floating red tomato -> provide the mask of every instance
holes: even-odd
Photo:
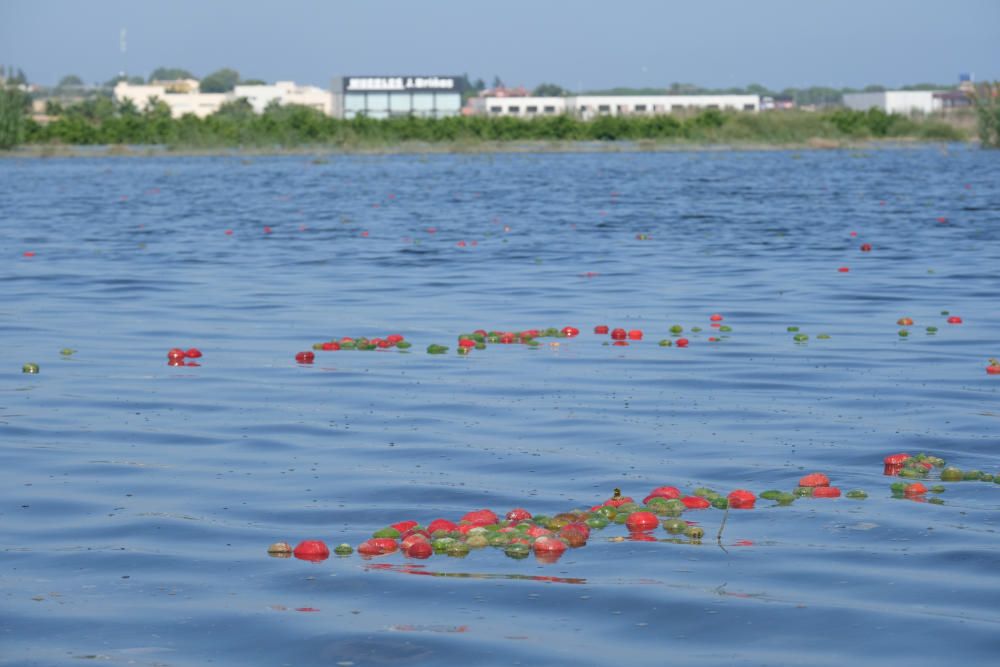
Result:
[[[909,496],[915,496],[924,494],[928,491],[925,485],[919,482],[907,484],[904,490],[904,495]]]
[[[574,337],[579,335],[579,329],[571,326],[567,326],[562,329],[562,333],[567,337]]]
[[[850,271],[849,267],[843,266],[838,268],[838,271],[842,273],[846,273]]]
[[[474,526],[485,526],[495,524],[498,522],[498,518],[495,513],[488,509],[482,509],[467,513],[462,517],[462,521],[468,522]]]
[[[986,372],[989,374],[1000,374],[1000,365],[992,365],[992,364],[986,367]]]
[[[296,558],[317,562],[327,559],[330,553],[329,549],[323,541],[317,540],[307,540],[299,543],[295,548],[293,553]]]
[[[309,351],[304,351],[296,354],[295,359],[298,363],[305,364],[309,364],[313,363],[315,356],[313,352]]]
[[[457,530],[457,525],[451,521],[441,518],[439,518],[431,522],[427,527],[427,531],[432,534],[439,530],[450,532]]]
[[[532,548],[537,552],[563,553],[566,549],[566,544],[557,538],[546,536],[542,536],[535,540]]]
[[[185,356],[189,358],[198,358],[203,356],[200,350],[196,348],[191,348],[185,351]]]
[[[712,314],[709,319],[713,322],[719,322],[723,320],[724,319],[722,315],[720,314]]]
[[[607,499],[609,500],[604,501],[603,505],[613,507],[618,507],[624,504],[635,502],[632,498],[628,496],[620,496]]]
[[[629,531],[647,531],[655,529],[660,524],[657,516],[651,512],[643,511],[630,513],[626,520],[626,526]]]
[[[839,487],[830,486],[820,486],[813,489],[812,497],[817,498],[834,498],[842,496]]]
[[[340,344],[336,342],[324,342],[321,347],[325,351],[335,351],[341,349]]]
[[[728,495],[729,507],[733,509],[750,509],[754,507],[756,498],[754,494],[747,490],[739,489],[733,491]]]
[[[680,338],[675,341],[676,346],[679,347],[687,347],[689,344],[689,340],[685,338]]]
[[[648,501],[649,498],[656,497],[661,497],[667,499],[675,499],[680,497],[680,492],[678,488],[671,486],[661,486],[650,491],[644,503]]]
[[[528,536],[535,538],[552,535],[552,531],[537,525],[533,525],[528,528],[527,532]]]
[[[628,346],[629,344],[627,341],[623,340],[617,340],[613,342],[614,347],[615,346]]]
[[[610,328],[606,325],[598,325],[594,327],[594,334],[608,334]]]
[[[424,540],[413,543],[410,547],[404,551],[406,557],[418,559],[427,559],[432,555],[433,551],[432,545],[427,540]]]
[[[632,340],[641,340],[643,336],[643,331],[635,329],[637,330],[630,330],[628,333],[628,338]]]
[[[812,473],[804,476],[799,480],[799,486],[804,487],[813,487],[830,486],[830,481],[828,476],[822,473]]]
[[[417,526],[419,524],[415,521],[411,520],[407,520],[391,524],[391,527],[395,529],[401,533],[403,533]]]
[[[704,509],[710,507],[711,503],[707,499],[697,496],[686,496],[680,499],[687,509]]]
[[[884,475],[894,476],[898,474],[901,470],[905,461],[910,458],[910,455],[905,453],[887,455],[884,459]]]
[[[404,336],[397,334],[391,334],[386,337],[386,340],[393,344],[395,344],[404,340]]]
[[[861,252],[869,252],[873,249],[872,248],[871,244],[867,243],[863,243],[860,247]]]
[[[950,324],[961,324],[963,321],[961,317],[956,316],[952,316],[948,318],[947,322]]]
[[[506,519],[509,521],[521,521],[533,518],[532,517],[532,514],[526,510],[522,508],[516,508],[509,511],[506,515]]]
[[[611,338],[614,340],[624,340],[627,336],[627,332],[621,328],[617,328],[611,331]]]
[[[173,348],[168,351],[167,355],[168,359],[172,361],[176,361],[183,360],[186,355],[185,351],[179,348]]]

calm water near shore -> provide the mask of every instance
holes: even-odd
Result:
[[[1000,357],[1000,154],[955,146],[893,150],[368,156],[81,158],[0,162],[0,665],[400,665],[923,664],[992,662],[1000,649],[1000,483],[947,483],[941,505],[892,497],[881,459],[894,452],[932,453],[959,467],[1000,474],[1000,376],[984,372],[989,357]],[[785,491],[813,471],[826,472],[840,489],[865,489],[868,500],[802,498],[786,508],[761,500],[753,511],[730,511],[718,543],[724,511],[712,509],[684,513],[706,529],[703,543],[613,541],[625,527],[610,525],[551,565],[486,548],[462,558],[334,557],[320,563],[267,557],[269,543],[313,539],[356,545],[386,524],[521,507],[544,515],[599,504],[617,487],[639,500],[656,485]],[[580,337],[454,353],[457,334],[477,329],[514,330],[579,326]],[[414,342],[409,350],[317,352],[313,365],[296,364],[294,354],[330,338],[393,334]],[[591,331],[600,324],[645,331],[644,339],[619,348]],[[200,367],[169,367],[166,352],[175,346],[201,348]],[[658,346],[674,323],[684,326],[689,348]],[[721,313],[731,333],[710,328],[710,314]],[[432,342],[452,347],[448,355],[425,354]],[[39,363],[39,375],[21,374],[25,362]]]

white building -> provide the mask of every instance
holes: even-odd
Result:
[[[279,81],[272,85],[236,85],[233,91],[233,98],[246,98],[257,114],[263,113],[268,105],[273,102],[283,105],[293,104],[312,108],[331,116],[333,99],[330,92],[314,86],[299,86],[290,81]]]
[[[712,109],[756,112],[760,110],[760,97],[756,95],[672,95],[640,96],[580,95],[563,97],[484,97],[471,99],[470,105],[474,113],[495,116],[515,116],[530,117],[540,115],[555,115],[566,113],[586,120],[602,115],[655,115]]]
[[[123,81],[115,86],[113,93],[114,100],[119,103],[130,99],[139,111],[145,110],[153,99],[164,102],[170,109],[172,118],[179,118],[188,113],[203,118],[216,112],[224,103],[233,99],[229,93],[174,93],[166,84],[133,85]]]
[[[133,85],[123,81],[115,86],[113,96],[119,104],[128,98],[142,112],[154,98],[167,104],[174,119],[189,113],[202,118],[217,112],[223,104],[245,97],[257,113],[262,113],[270,102],[276,101],[280,104],[296,104],[316,109],[328,115],[332,114],[332,97],[328,91],[312,86],[297,86],[294,82],[282,81],[274,85],[246,86],[236,86],[231,93],[174,92],[178,89],[175,82],[157,82],[147,85]]]
[[[843,104],[847,107],[854,110],[865,111],[871,108],[877,108],[887,113],[909,114],[918,113],[926,114],[941,110],[941,100],[935,97],[935,91],[883,91],[881,92],[846,93],[843,97]]]

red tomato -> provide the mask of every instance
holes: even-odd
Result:
[[[322,345],[322,350],[327,351],[335,351],[341,349],[339,344],[335,342],[324,342]]]
[[[433,549],[431,545],[428,541],[424,540],[413,543],[409,548],[404,551],[406,557],[418,559],[428,559],[433,553]]]
[[[322,561],[329,557],[330,552],[327,546],[323,541],[317,540],[307,540],[299,543],[295,548],[293,552],[295,557],[303,560],[316,561]]]
[[[681,499],[687,509],[702,509],[710,507],[711,503],[704,498],[696,496],[686,496]]]
[[[615,346],[627,346],[630,344],[626,341],[622,340],[617,340],[612,344]]]
[[[806,487],[825,487],[830,485],[830,481],[827,475],[820,473],[812,473],[804,476],[799,480],[799,486]]]
[[[662,486],[656,488],[649,492],[647,499],[643,501],[647,503],[649,498],[658,497],[669,499],[675,499],[680,497],[680,491],[676,487],[670,486]]]
[[[315,356],[313,352],[309,351],[304,351],[296,354],[295,359],[298,363],[305,364],[309,364],[313,363]]]
[[[404,336],[397,334],[390,334],[385,339],[393,344],[395,344],[404,340]]]
[[[815,487],[813,491],[812,497],[817,498],[834,498],[842,496],[839,487],[829,486],[822,486],[820,487]]]
[[[869,252],[873,249],[872,248],[871,244],[867,243],[865,243],[860,246],[860,250],[863,252]]]
[[[535,540],[533,547],[535,552],[563,553],[566,549],[566,544],[557,538],[546,536],[542,536]]]
[[[440,518],[431,522],[427,527],[427,531],[432,534],[439,530],[443,530],[449,532],[457,530],[457,524],[442,518]]]
[[[516,508],[506,513],[506,519],[509,521],[520,521],[533,518],[532,517],[531,513],[526,510],[522,508]]]
[[[476,345],[476,341],[469,339],[458,340],[458,346],[465,348],[474,348]]]
[[[986,367],[986,372],[989,374],[1000,374],[1000,365],[992,365],[992,364]]]
[[[925,485],[919,482],[915,482],[907,485],[904,490],[904,494],[907,496],[914,496],[924,494],[928,491]]]
[[[537,525],[531,527],[527,530],[527,534],[531,537],[537,538],[545,536],[552,536],[552,531]]]
[[[752,492],[745,490],[739,489],[733,491],[728,495],[729,507],[733,509],[750,509],[754,507],[756,497]]]
[[[185,351],[179,348],[174,348],[169,350],[167,355],[169,360],[175,361],[184,359],[186,355]]]
[[[594,334],[608,334],[610,328],[606,325],[597,325],[594,329]]]
[[[680,338],[675,341],[676,346],[679,347],[686,347],[690,344],[689,343],[688,339],[684,338]]]
[[[395,529],[401,533],[403,533],[413,528],[419,524],[415,521],[411,520],[403,521],[391,524],[391,527]]]
[[[655,529],[660,524],[657,516],[651,512],[641,511],[630,513],[626,521],[626,526],[628,530],[633,532],[638,531],[647,531]]]
[[[602,505],[613,507],[617,507],[627,503],[631,503],[635,501],[630,497],[625,496],[618,498],[611,498],[605,501]]]
[[[611,331],[611,338],[614,340],[623,340],[628,336],[625,330],[621,328],[617,328]]]
[[[846,273],[850,271],[849,267],[843,266],[841,267],[839,267],[838,270],[839,272]]]
[[[200,350],[196,348],[191,348],[185,351],[185,356],[189,358],[198,358],[202,356],[202,354]]]
[[[475,526],[485,526],[495,524],[498,522],[498,518],[495,513],[488,509],[482,509],[467,513],[462,517],[462,521],[466,521]]]
[[[641,340],[643,336],[643,332],[640,330],[630,330],[628,333],[628,338],[632,340]]]
[[[722,315],[720,314],[712,314],[709,319],[713,322],[718,322],[723,320],[724,319]]]
[[[579,333],[579,329],[571,326],[567,326],[562,329],[562,333],[567,337],[576,337]]]
[[[956,316],[952,316],[948,318],[947,322],[950,324],[961,324],[963,321],[961,317]]]
[[[500,343],[505,344],[510,344],[514,343],[515,338],[512,333],[503,333],[500,337]]]

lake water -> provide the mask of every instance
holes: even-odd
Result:
[[[961,468],[1000,473],[1000,376],[986,374],[987,358],[1000,356],[1000,153],[942,146],[894,150],[369,156],[83,158],[0,160],[0,665],[399,665],[924,664],[993,662],[1000,648],[1000,483],[948,483],[940,505],[892,497],[881,459],[895,452],[934,454]],[[462,558],[334,557],[320,563],[268,557],[271,542],[313,539],[357,545],[386,524],[521,507],[546,515],[602,503],[616,486],[639,500],[655,486],[791,490],[809,472],[825,472],[840,489],[864,489],[868,500],[802,498],[786,508],[761,499],[752,511],[691,510],[683,516],[706,528],[702,543],[623,541],[625,526],[610,525],[551,565],[486,548]],[[476,329],[514,331],[571,325],[580,336],[455,353],[456,335]],[[393,333],[414,342],[410,350],[318,352],[312,365],[296,364],[294,355],[323,340]],[[620,348],[592,330],[597,325],[644,330],[645,339]],[[200,366],[170,367],[168,349],[200,347]],[[690,347],[658,346],[675,323],[683,326]],[[446,356],[425,353],[431,343],[451,346]],[[38,375],[20,373],[25,362],[39,363]],[[732,332],[709,327],[714,312]]]

